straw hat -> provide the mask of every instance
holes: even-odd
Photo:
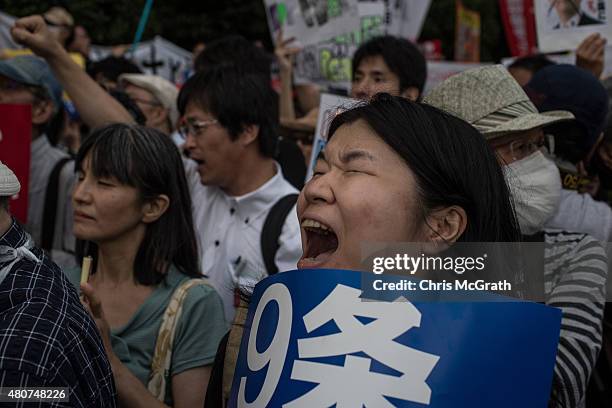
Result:
[[[527,131],[562,121],[574,119],[574,115],[566,111],[552,111],[540,113],[517,82],[502,65],[495,65],[472,69],[452,76],[443,82],[426,95],[423,102],[448,112],[470,123],[488,139],[491,139],[512,133]]]
[[[13,171],[1,162],[0,163],[0,196],[12,196],[16,194],[20,191],[20,184],[18,180]]]

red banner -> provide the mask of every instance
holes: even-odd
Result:
[[[12,105],[0,104],[0,160],[14,172],[18,179],[21,185],[20,193],[12,198],[10,205],[11,213],[21,222],[25,224],[27,220],[29,174],[30,170],[31,142],[31,105]]]
[[[500,13],[502,18],[508,45],[512,56],[518,57],[537,53],[535,22],[533,0],[499,0]]]

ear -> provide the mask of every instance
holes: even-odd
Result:
[[[153,199],[149,200],[144,204],[142,214],[142,222],[147,223],[151,223],[156,221],[166,212],[169,207],[170,203],[170,199],[167,195],[161,194]]]
[[[259,125],[249,124],[251,125],[245,125],[237,140],[243,147],[246,147],[257,141],[259,133]]]
[[[408,87],[407,89],[402,92],[401,92],[400,96],[401,96],[412,101],[417,101],[420,95],[420,94],[419,90],[415,87]]]
[[[459,206],[455,205],[435,210],[427,216],[427,223],[429,228],[425,231],[426,241],[439,244],[450,243],[455,243],[465,231],[468,222],[465,210]]]
[[[156,127],[164,124],[168,121],[169,124],[168,111],[168,109],[167,109],[162,106],[155,106],[153,110],[153,115],[154,115],[151,121],[151,127]]]
[[[42,125],[48,123],[53,115],[53,103],[48,100],[36,100],[32,105],[32,125]]]

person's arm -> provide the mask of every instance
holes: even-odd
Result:
[[[172,391],[175,408],[203,407],[203,405],[211,370],[210,366],[187,370],[176,375],[172,376]],[[115,383],[117,388],[119,401],[122,406],[133,408],[162,407],[168,407],[153,397],[153,396],[137,377],[135,377],[127,367],[120,362],[116,356],[111,361],[112,370],[114,374]]]
[[[293,61],[294,56],[301,50],[297,47],[289,47],[289,44],[295,40],[295,38],[283,39],[282,30],[280,30],[276,40],[275,54],[277,58],[279,66],[279,73],[281,84],[281,89],[279,109],[279,114],[280,120],[290,120],[295,119],[295,110],[293,98],[293,83],[292,79]]]
[[[595,77],[599,79],[603,71],[604,63],[604,58],[606,39],[597,33],[593,33],[585,38],[579,45],[576,51],[576,66],[580,67],[592,73]]]
[[[35,54],[45,59],[59,81],[74,103],[85,123],[94,128],[113,122],[134,123],[133,119],[120,103],[111,96],[92,79],[87,74],[84,70],[75,63],[61,45],[53,38],[41,16],[29,16],[16,20],[11,30],[11,35],[16,42],[31,49]]]
[[[602,328],[603,310],[605,303],[605,286],[607,275],[607,257],[602,245],[589,235],[576,234],[576,245],[561,258],[554,258],[556,266],[552,272],[547,269],[547,283],[554,285],[546,303],[548,306],[557,307],[562,310],[561,329],[554,372],[555,382],[555,397],[566,406],[578,406],[584,400],[589,379],[594,368],[602,343]],[[551,252],[557,252],[570,243],[570,236],[565,236],[563,241],[546,243],[553,246]]]

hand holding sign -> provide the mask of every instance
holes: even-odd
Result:
[[[604,60],[605,48],[607,40],[598,33],[593,33],[585,38],[578,47],[576,51],[576,66],[580,67],[589,71],[594,74],[596,78],[600,78],[604,67]]]

